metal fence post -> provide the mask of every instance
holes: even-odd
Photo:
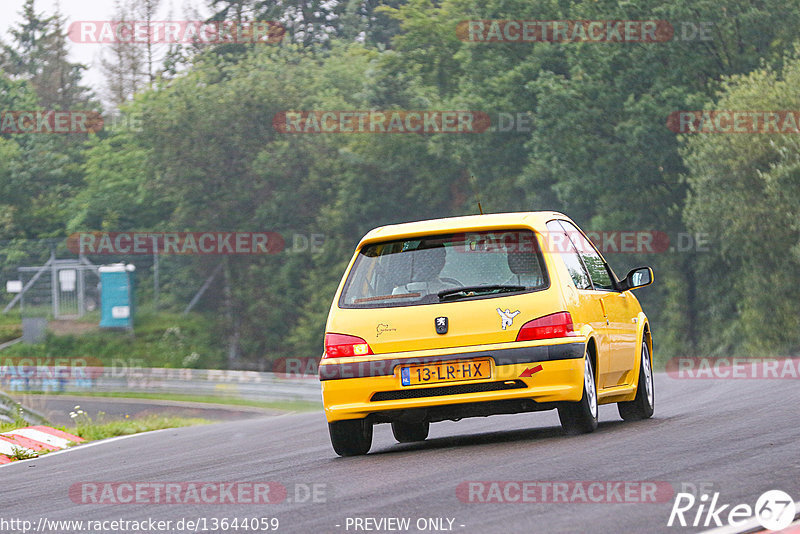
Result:
[[[55,251],[51,249],[51,291],[53,306],[53,316],[56,320],[59,316],[59,298],[58,281],[56,264],[55,259]]]
[[[157,312],[159,305],[159,255],[156,250],[153,255],[153,267],[154,299],[154,308]]]

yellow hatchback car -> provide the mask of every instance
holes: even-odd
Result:
[[[652,342],[648,320],[631,290],[651,283],[654,275],[649,267],[636,268],[620,281],[591,241],[568,217],[554,211],[479,215],[416,222],[375,228],[361,240],[334,297],[326,327],[325,346],[319,369],[326,417],[333,449],[342,457],[368,453],[374,424],[389,423],[399,443],[426,440],[431,422],[471,417],[557,409],[563,428],[570,434],[592,432],[597,426],[598,404],[617,403],[620,416],[626,420],[649,418],[653,412]]]

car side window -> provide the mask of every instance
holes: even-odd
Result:
[[[584,234],[568,221],[560,220],[561,225],[563,226],[582,259],[585,266],[589,273],[590,277],[595,289],[606,290],[614,290],[615,288],[610,274],[604,261],[592,244],[584,235]]]
[[[558,222],[554,220],[547,223],[548,234],[546,239],[548,252],[561,257],[577,289],[592,289],[592,283],[590,278],[577,251],[565,231]]]

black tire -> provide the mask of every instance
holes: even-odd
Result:
[[[363,455],[367,453],[371,447],[373,435],[373,424],[365,419],[358,419],[356,420],[347,420],[334,422],[328,424],[331,443],[336,453],[341,456],[352,456]]]
[[[400,443],[405,443],[423,441],[428,437],[430,424],[429,422],[413,422],[393,421],[391,424],[393,434],[396,440]]]
[[[653,414],[654,410],[654,388],[652,367],[648,345],[644,340],[642,344],[640,367],[636,395],[633,401],[621,402],[618,403],[618,411],[621,418],[626,421],[632,421],[650,418]]]
[[[598,420],[597,390],[593,365],[587,353],[584,357],[584,385],[582,399],[577,402],[565,402],[559,405],[557,410],[562,427],[567,434],[574,435],[593,432],[597,428]]]

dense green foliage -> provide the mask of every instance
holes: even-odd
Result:
[[[687,231],[708,234],[708,249],[608,256],[619,277],[636,264],[653,265],[657,284],[638,293],[652,322],[657,356],[798,350],[797,280],[800,273],[800,178],[797,134],[675,135],[665,124],[672,111],[708,109],[798,109],[800,2],[770,0],[754,3],[739,0],[658,2],[471,0],[365,2],[289,2],[280,14],[268,2],[212,0],[217,19],[256,20],[300,13],[280,45],[227,45],[182,51],[180,66],[122,107],[127,116],[140,118],[141,127],[104,131],[80,143],[49,136],[0,135],[0,240],[62,236],[86,230],[195,231],[278,231],[290,240],[287,251],[273,255],[225,257],[222,282],[209,291],[199,306],[215,324],[209,331],[226,338],[230,366],[287,356],[320,354],[324,322],[335,287],[358,239],[372,227],[393,222],[475,213],[477,194],[488,211],[563,210],[587,230],[659,230],[674,238]],[[369,110],[485,110],[495,122],[501,114],[529,113],[534,128],[458,135],[285,134],[273,129],[273,116],[284,110]],[[520,19],[669,20],[675,29],[675,39],[654,43],[471,43],[457,38],[457,23],[471,19]],[[5,47],[18,52],[0,75],[0,108],[49,105],[38,77],[24,69],[23,40]],[[196,257],[174,262],[173,278],[193,282],[164,288],[164,305],[180,311],[220,258]],[[291,252],[293,235],[325,234],[323,251]],[[710,22],[708,40],[681,40],[685,30]]]

